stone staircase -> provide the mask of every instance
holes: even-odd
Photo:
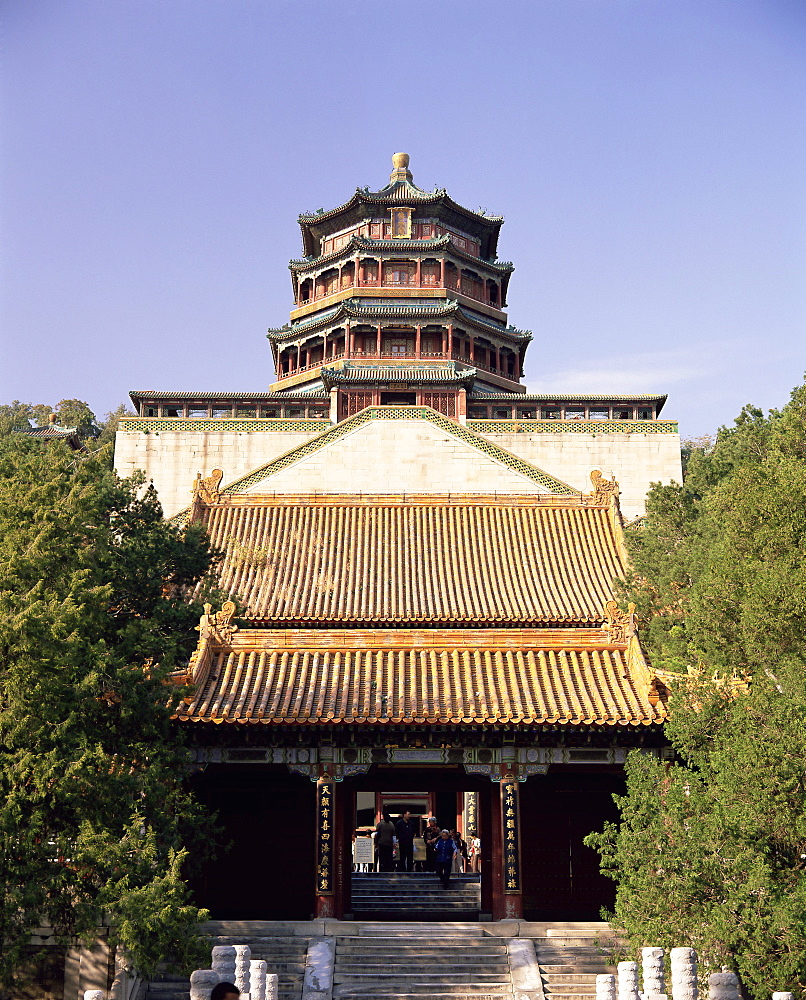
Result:
[[[617,943],[607,924],[600,922],[584,923],[556,923],[547,927],[545,936],[534,940],[546,1000],[593,1000],[596,994],[595,981],[597,975],[606,973],[615,974],[615,968],[608,965],[609,955]]]
[[[483,925],[476,923],[431,924],[413,923],[396,923],[390,926],[378,923],[357,926],[352,933],[344,933],[345,925],[341,925],[336,941],[333,999],[362,998],[366,1000],[487,1000],[513,996],[506,939],[485,934]]]
[[[237,922],[237,934],[224,932],[236,929],[223,923],[218,929],[208,924],[207,928],[223,931],[210,936],[210,948],[217,945],[247,944],[251,947],[252,959],[267,961],[267,973],[277,973],[279,977],[279,1000],[300,1000],[301,996],[309,938],[294,936],[266,936],[266,928],[260,926],[260,922]],[[189,1000],[189,979],[165,974],[156,976],[149,982],[145,1000]],[[254,933],[249,931],[254,924]]]
[[[481,905],[480,874],[452,874],[448,889],[444,889],[434,873],[402,873],[356,873],[351,876],[352,910],[355,919],[434,920],[477,920]]]

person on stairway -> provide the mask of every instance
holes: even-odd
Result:
[[[458,874],[465,872],[468,855],[468,850],[466,841],[462,839],[460,832],[455,827],[451,831],[451,836],[457,849],[457,853],[454,857],[453,866],[453,871]]]
[[[429,818],[428,823],[423,835],[426,851],[425,870],[432,872],[436,870],[436,864],[435,845],[440,836],[440,832],[436,818],[432,816]]]
[[[398,870],[402,872],[413,872],[413,841],[419,830],[419,825],[411,816],[410,811],[406,810],[400,817],[395,825],[396,834],[398,843],[399,855]]]
[[[447,889],[449,885],[450,876],[453,863],[455,857],[458,852],[454,841],[447,829],[443,829],[439,837],[435,843],[436,865],[436,872],[442,883],[443,888]]]
[[[395,827],[388,812],[384,811],[382,818],[376,826],[375,846],[377,851],[379,871],[383,873],[395,871],[393,858],[395,834]]]

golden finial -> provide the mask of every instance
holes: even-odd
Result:
[[[389,177],[392,183],[405,180],[412,182],[413,178],[409,169],[410,158],[408,154],[400,152],[392,155],[392,161],[394,169]]]

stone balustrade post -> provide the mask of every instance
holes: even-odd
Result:
[[[214,986],[221,981],[218,973],[212,969],[205,970],[195,970],[190,977],[190,1000],[210,1000],[210,994]]]
[[[235,946],[227,945],[213,946],[212,953],[212,968],[219,974],[219,981],[234,983],[236,974],[236,951]]]
[[[664,949],[657,947],[642,948],[643,984],[643,997],[665,996],[664,970]]]
[[[616,976],[608,974],[601,974],[596,976],[596,1000],[616,1000]]]
[[[740,1000],[740,996],[738,978],[735,973],[731,972],[727,967],[723,966],[721,972],[710,975],[709,979],[708,994],[709,1000]]]
[[[627,961],[618,963],[617,970],[618,996],[618,1000],[638,1000],[638,966],[636,962]]]
[[[266,1000],[266,989],[267,967],[266,961],[256,960],[250,960],[250,984],[251,982],[250,994],[251,1000]]]
[[[673,948],[670,953],[671,969],[671,987],[673,1000],[698,1000],[697,955],[693,948],[685,947]]]
[[[235,977],[234,982],[241,994],[251,994],[250,987],[250,973],[251,949],[249,945],[235,945]]]
[[[102,990],[97,990],[96,989],[84,991],[83,996],[85,1000],[106,1000],[105,992]]]
[[[266,987],[265,1000],[279,1000],[279,974],[268,974],[266,977]]]
[[[772,1000],[793,1000],[793,993],[789,992],[774,992],[772,995]]]

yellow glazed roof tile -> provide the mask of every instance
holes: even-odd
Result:
[[[521,725],[647,726],[664,722],[666,705],[653,694],[646,665],[629,656],[625,644],[612,645],[602,629],[306,630],[243,629],[235,635],[232,645],[212,651],[210,661],[190,700],[179,707],[177,718],[191,722],[288,725],[424,723],[437,724],[492,724],[503,721]]]

